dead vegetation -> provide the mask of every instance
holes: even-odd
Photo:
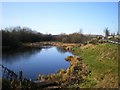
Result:
[[[59,73],[47,75],[40,75],[38,78],[38,80],[46,81],[47,80],[53,80],[58,84],[56,85],[60,88],[67,88],[71,86],[72,85],[78,85],[79,88],[80,83],[81,83],[83,82],[85,77],[90,73],[90,70],[88,69],[86,64],[83,64],[82,59],[80,57],[76,56],[69,56],[65,59],[70,62],[70,65],[66,70],[62,69],[57,72]]]

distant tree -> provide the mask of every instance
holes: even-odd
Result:
[[[62,37],[62,42],[69,43],[70,41],[69,35],[68,37],[66,34],[66,37],[65,35],[63,39]]]
[[[84,41],[82,40],[84,36],[82,34],[76,33],[71,33],[73,34],[69,34],[71,44],[72,43],[82,43]]]
[[[54,40],[54,39],[53,35],[49,34],[43,34],[32,30],[32,29],[25,27],[22,28],[17,26],[18,27],[14,27],[6,28],[1,30],[2,34],[2,44],[3,46],[12,47],[18,47],[22,45],[22,43],[23,43],[33,42],[31,43],[35,42],[46,41],[50,41]]]
[[[11,47],[15,48],[13,47],[19,47],[23,45],[23,43],[33,42],[48,41],[57,41],[67,43],[83,43],[90,39],[91,38],[82,34],[82,29],[80,29],[80,31],[75,33],[69,34],[62,33],[59,35],[43,34],[39,32],[35,31],[34,31],[31,29],[26,27],[22,27],[22,28],[19,26],[15,27],[13,27],[2,29],[0,32],[2,32],[2,45],[4,46]]]
[[[16,47],[20,46],[21,44],[19,40],[15,34],[11,32],[7,31],[2,31],[2,46]]]
[[[64,37],[65,39],[66,35],[65,33],[62,33],[56,37],[56,40],[60,42],[64,41],[63,40]]]
[[[110,35],[110,30],[109,32],[108,28],[105,28],[105,32],[104,30],[105,34],[106,37]]]
[[[110,34],[112,35],[110,36],[115,36],[115,32],[114,32]]]
[[[118,30],[117,35],[120,35],[120,31],[119,32]]]

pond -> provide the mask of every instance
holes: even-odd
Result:
[[[23,77],[29,79],[33,79],[37,78],[39,74],[50,74],[55,73],[59,70],[62,69],[66,69],[69,65],[69,61],[68,63],[65,59],[68,55],[72,55],[73,54],[69,52],[57,47],[51,46],[44,46],[36,49],[34,48],[29,49],[25,48],[27,49],[23,49],[11,50],[3,51],[2,56],[2,64],[11,70],[13,70],[17,75],[21,69],[23,73]]]

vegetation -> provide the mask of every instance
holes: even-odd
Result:
[[[84,80],[86,81],[79,86],[87,88],[93,87],[92,88],[94,87],[97,88],[103,87],[101,88],[109,88],[109,87],[113,88],[117,88],[118,86],[118,45],[110,44],[104,43],[106,44],[101,44],[97,45],[89,44],[85,46],[79,47],[74,48],[74,54],[81,56],[83,58],[83,62],[87,64],[91,71],[91,74]]]
[[[54,37],[53,38],[51,34],[44,34],[44,35],[41,33],[36,32],[31,30],[32,29],[27,28],[15,27],[13,28],[6,28],[3,30],[1,30],[2,34],[2,46],[13,47],[17,47],[22,46],[23,43],[33,42],[32,43],[34,42],[47,41],[52,41]]]
[[[20,87],[20,81],[18,80],[14,80],[14,79],[10,81],[11,80],[6,79],[2,79],[2,90],[22,90],[20,89],[25,90],[36,90],[36,84],[31,82],[28,80],[24,80],[23,79],[22,84]],[[22,86],[22,87],[21,88],[21,86]],[[39,88],[40,88],[40,87],[39,86]]]
[[[53,80],[57,82],[57,87],[62,88],[118,88],[118,45],[112,44],[103,43],[101,44],[90,44],[78,46],[71,46],[71,50],[76,56],[69,56],[65,58],[65,60],[70,62],[70,65],[66,70],[62,69],[57,73],[56,74],[46,75],[41,75],[38,80]],[[69,45],[65,46],[63,48],[70,47]],[[82,59],[80,58],[81,56],[82,58]],[[41,78],[42,76],[42,79]]]
[[[58,44],[54,43],[53,45],[63,45],[61,46],[64,48],[70,47],[71,48],[70,51],[72,51],[76,56],[70,56],[66,57],[66,61],[70,62],[70,65],[66,70],[62,69],[58,71],[58,72],[54,74],[44,75],[39,75],[38,80],[40,80],[44,82],[45,83],[55,83],[51,86],[41,87],[42,88],[79,88],[117,88],[118,86],[118,45],[105,43],[99,44],[85,44],[87,45],[81,44],[82,45],[76,44]],[[25,85],[26,89],[27,88],[29,87]],[[14,83],[13,85],[10,86],[14,86]],[[5,82],[4,84],[6,85]],[[24,87],[24,84],[23,85]],[[35,87],[36,89],[36,86]]]
[[[105,35],[106,37],[110,35],[110,32],[107,27],[104,32],[105,32]]]
[[[57,87],[60,88],[70,88],[71,86],[75,88],[79,88],[80,88],[80,84],[84,82],[84,78],[88,75],[89,75],[90,71],[89,68],[87,68],[86,64],[82,63],[82,59],[80,57],[74,56],[69,56],[65,59],[70,62],[70,65],[66,70],[62,69],[57,72],[59,73],[47,75],[40,75],[38,79],[38,80],[45,81],[49,81],[47,80],[53,81],[57,83]],[[77,87],[76,86],[77,84]]]
[[[61,34],[56,37],[56,40],[60,42],[67,43],[83,43],[91,39],[91,38],[84,35],[82,33],[76,32],[77,33],[68,34],[70,35],[65,34]]]
[[[57,72],[58,73],[47,75],[41,75],[38,77],[38,81],[39,80],[47,82],[51,81],[56,83],[54,84],[59,88],[109,88],[109,87],[113,88],[117,88],[118,86],[118,47],[120,47],[120,46],[113,44],[109,44],[107,43],[99,37],[92,37],[81,34],[83,33],[76,32],[78,33],[66,34],[55,35],[47,34],[43,34],[32,30],[28,28],[15,27],[13,28],[7,28],[3,30],[0,31],[1,33],[2,31],[2,45],[5,47],[21,47],[22,45],[31,46],[29,47],[44,45],[52,45],[61,47],[72,52],[78,56],[69,56],[64,59],[69,62],[70,62],[70,65],[66,70],[62,69]],[[6,82],[6,84],[4,83],[5,88],[8,84],[8,89],[10,85],[13,86],[15,84],[11,85],[9,81],[5,80],[2,82]],[[105,33],[106,37],[109,36],[109,31],[107,27],[105,30]],[[112,38],[114,39],[118,38],[117,36],[116,38]],[[44,42],[46,41],[51,41],[49,42]]]
[[[47,34],[43,34],[39,32],[34,31],[29,28],[23,27],[24,28],[18,27],[15,27],[11,28],[6,28],[1,30],[0,33],[2,32],[2,46],[5,47],[9,47],[7,48],[12,47],[19,47],[23,45],[23,43],[32,43],[36,42],[49,41],[54,41],[68,43],[83,43],[91,39],[90,37],[86,37],[86,36],[80,33],[73,33],[68,35],[66,34],[55,35]]]

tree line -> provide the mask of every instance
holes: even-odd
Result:
[[[43,34],[39,32],[31,30],[30,28],[24,27],[23,28],[19,27],[14,27],[12,28],[7,28],[0,30],[0,33],[2,33],[2,46],[15,47],[19,47],[24,43],[31,43],[45,41],[54,41],[58,42],[71,43],[83,43],[88,40],[91,38],[84,35],[83,34],[78,32],[70,34],[67,34],[63,33],[65,34],[55,35],[47,34]]]
[[[69,34],[61,34],[56,37],[56,41],[62,42],[65,43],[83,43],[90,39],[90,37],[88,37],[82,34],[83,33],[76,32],[75,33]]]
[[[105,37],[111,36],[120,35],[120,31],[118,31],[115,35],[115,32],[111,33],[110,34],[110,30],[107,28],[109,27],[105,28],[104,33],[105,33]]]

